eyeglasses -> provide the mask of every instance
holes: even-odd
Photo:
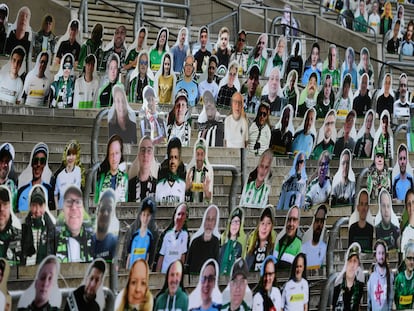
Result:
[[[69,63],[67,63],[63,65],[63,68],[66,69],[72,69],[72,65]]]
[[[36,165],[40,164],[41,165],[45,165],[46,163],[46,158],[44,157],[35,157],[34,159],[33,157],[32,164],[32,165]]]
[[[244,279],[235,279],[231,281],[232,285],[238,288],[239,288],[243,285],[245,284],[246,280],[247,279],[242,278]]]
[[[274,273],[276,272],[268,272],[264,273],[264,275],[265,279],[266,277],[270,277],[276,274]]]
[[[75,206],[77,207],[81,205],[82,203],[82,199],[65,199],[64,202],[66,206],[70,207]]]
[[[194,65],[191,63],[185,63],[185,66],[187,67],[191,67]]]
[[[142,60],[138,63],[141,65],[148,65],[148,61],[142,61]]]
[[[234,77],[238,74],[236,73],[231,73],[230,71],[229,75],[233,77]]]
[[[407,256],[406,259],[410,261],[414,261],[414,256]]]
[[[143,154],[148,153],[146,154],[151,154],[153,151],[153,147],[141,147],[140,149],[140,153]]]
[[[260,111],[259,114],[260,117],[266,117],[267,116],[267,112],[263,111]]]
[[[327,168],[329,166],[329,162],[321,162],[319,165],[319,167],[323,167]]]
[[[299,164],[301,164],[305,162],[303,161],[305,160],[301,159],[296,162]]]
[[[239,36],[238,41],[240,42],[244,42],[247,40],[243,38],[241,38]]]
[[[288,217],[288,222],[297,222],[299,219],[295,217]]]
[[[214,283],[216,281],[216,277],[214,275],[210,275],[208,276],[202,276],[201,279],[201,283],[204,284],[208,282],[209,283]]]

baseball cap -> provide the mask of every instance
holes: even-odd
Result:
[[[0,158],[1,158],[6,155],[12,160],[14,160],[15,152],[14,148],[10,143],[6,143],[1,146],[0,147]]]
[[[77,20],[73,20],[70,25],[70,28],[73,29],[79,29],[79,24]]]
[[[46,202],[45,195],[45,194],[41,187],[39,186],[33,188],[30,198],[30,203],[34,203],[43,204]]]
[[[240,258],[234,263],[231,276],[231,280],[233,280],[235,279],[237,275],[241,275],[246,279],[247,279],[248,271],[248,267],[246,261],[242,258]]]
[[[184,89],[180,89],[177,93],[175,97],[175,103],[177,102],[179,98],[184,97],[187,102],[188,102],[188,95],[186,90]]]

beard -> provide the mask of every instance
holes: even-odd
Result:
[[[313,237],[312,239],[315,244],[319,242],[321,235],[322,231],[318,232],[314,231],[313,233]]]

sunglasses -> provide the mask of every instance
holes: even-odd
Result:
[[[36,164],[45,165],[46,163],[46,158],[44,157],[35,157],[34,159],[33,157],[32,164],[33,165],[38,165]]]
[[[259,116],[262,117],[266,117],[267,116],[267,112],[263,111],[261,111],[260,113],[259,111]]]
[[[244,42],[247,40],[239,37],[238,40],[240,42]]]
[[[414,257],[412,256],[407,256],[406,259],[410,261],[414,261]]]
[[[300,160],[298,160],[297,163],[300,164],[304,163],[304,160],[302,159]]]
[[[66,69],[72,69],[72,65],[69,63],[67,63],[63,65],[63,68]]]
[[[141,64],[139,65],[148,65],[148,61],[142,61],[142,59],[139,63]]]

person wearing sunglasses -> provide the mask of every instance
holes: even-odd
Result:
[[[255,153],[255,155],[260,155],[269,147],[271,135],[270,122],[269,118],[270,110],[270,106],[267,102],[262,102],[259,107],[256,117],[249,129],[249,136],[248,147],[249,151]]]
[[[129,80],[129,86],[127,90],[128,98],[128,102],[141,103],[143,100],[143,92],[144,88],[148,85],[153,87],[154,81],[154,76],[153,72],[149,68],[149,56],[148,51],[144,50],[139,53],[137,60],[137,65],[131,74]]]
[[[239,77],[247,72],[247,66],[248,52],[246,48],[246,31],[242,28],[238,33],[238,37],[237,42],[233,48],[232,53],[230,57],[230,63],[234,60],[238,62],[239,66]]]
[[[17,206],[15,206],[15,212],[29,211],[29,193],[34,185],[40,184],[47,190],[47,202],[49,209],[54,210],[55,208],[55,204],[52,186],[51,187],[53,174],[48,165],[48,146],[44,143],[40,142],[35,146],[32,152],[29,164],[23,172],[19,175],[18,181]]]
[[[68,53],[63,57],[63,60],[60,64],[60,68],[59,72],[55,75],[55,81],[51,85],[49,97],[49,108],[72,108],[73,106],[74,88],[75,84],[74,69],[74,58],[72,54]]]

